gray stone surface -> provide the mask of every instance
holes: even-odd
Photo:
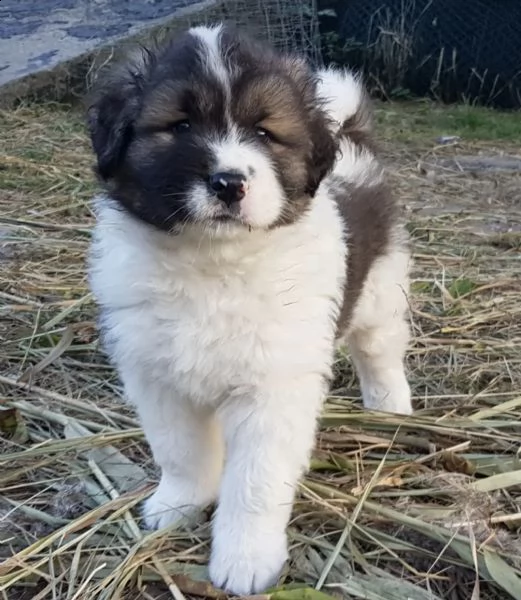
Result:
[[[131,36],[135,36],[192,12],[211,6],[215,2],[196,0],[0,0],[0,93],[11,85],[27,78],[35,80],[34,75],[48,71]]]

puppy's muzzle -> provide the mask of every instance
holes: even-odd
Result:
[[[227,207],[231,207],[241,201],[244,197],[246,193],[247,183],[245,176],[241,173],[233,172],[221,172],[210,175],[209,184],[211,189],[216,195],[218,199],[225,203]]]

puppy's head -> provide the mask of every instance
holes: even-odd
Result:
[[[304,60],[282,55],[222,26],[196,28],[155,51],[142,50],[125,64],[112,71],[96,92],[88,111],[90,132],[97,159],[97,170],[112,197],[137,217],[165,231],[196,223],[218,230],[240,227],[268,228],[293,222],[305,212],[322,179],[334,164],[336,147],[327,119],[317,100],[316,79]]]

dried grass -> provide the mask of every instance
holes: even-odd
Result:
[[[311,472],[302,483],[290,530],[292,559],[284,579],[298,588],[261,598],[321,598],[315,587],[330,597],[392,600],[521,598],[521,418],[521,241],[520,174],[466,174],[432,167],[434,157],[509,151],[504,141],[465,140],[458,146],[436,146],[433,138],[446,132],[413,126],[420,107],[389,105],[378,110],[391,181],[407,208],[414,245],[415,267],[411,299],[414,340],[408,363],[417,413],[408,419],[362,411],[356,380],[346,357],[337,358],[337,377],[324,412]],[[131,409],[119,403],[120,385],[98,348],[94,306],[86,285],[84,259],[93,219],[88,202],[94,188],[89,150],[78,114],[53,104],[0,113],[0,333],[3,343],[0,355],[1,509],[0,592],[11,600],[220,597],[206,581],[209,529],[207,518],[190,530],[141,532],[138,504],[152,489],[158,474]]]

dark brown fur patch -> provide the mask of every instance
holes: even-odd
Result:
[[[366,280],[371,268],[377,260],[388,252],[394,243],[399,244],[400,208],[386,183],[369,182],[360,184],[349,182],[339,177],[335,177],[331,182],[330,188],[334,196],[345,226],[348,250],[348,258],[346,266],[346,283],[343,302],[338,321],[337,335],[342,335],[349,327],[354,309],[363,289]],[[377,147],[372,134],[372,117],[371,104],[368,95],[364,92],[358,111],[343,124],[338,134],[339,139],[344,138],[356,146],[360,153],[367,152],[376,157]],[[375,174],[380,174],[380,169],[375,167]]]
[[[338,322],[338,334],[343,333],[349,325],[354,308],[359,298],[370,269],[377,259],[385,255],[393,241],[392,236],[397,227],[400,214],[399,208],[387,186],[383,183],[375,186],[359,186],[343,182],[338,184],[334,194],[335,198],[346,228],[348,252],[346,285],[343,303]]]

